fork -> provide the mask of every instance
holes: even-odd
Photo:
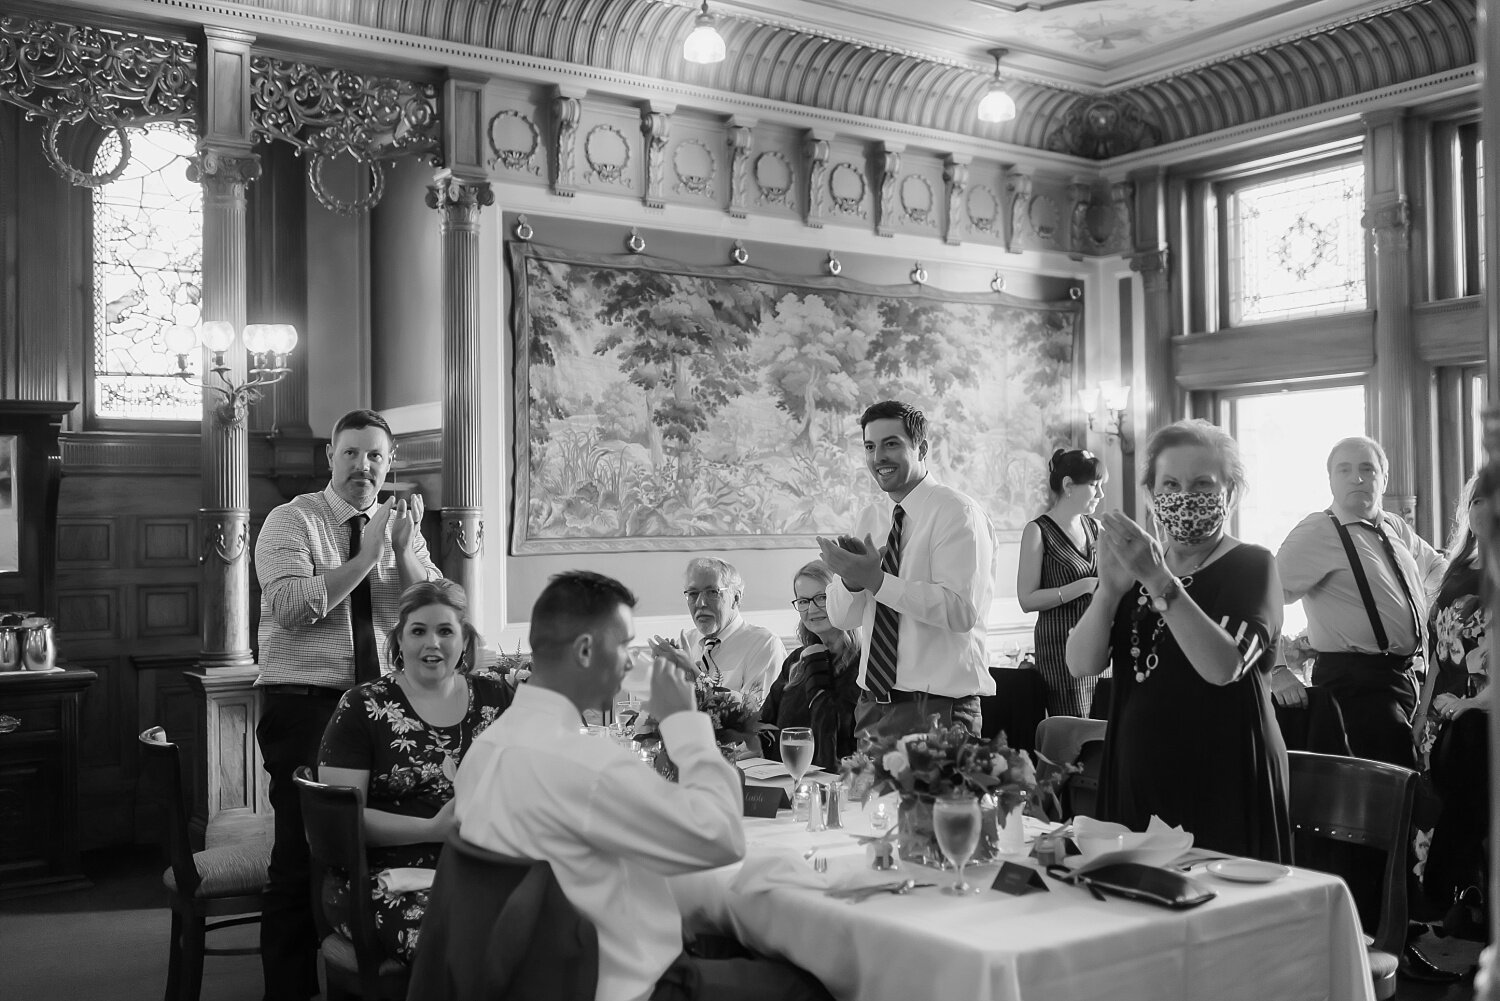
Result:
[[[818,856],[813,859],[813,867],[817,873],[826,873],[828,868],[828,860],[824,857]]]

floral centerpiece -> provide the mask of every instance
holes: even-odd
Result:
[[[709,716],[716,743],[727,760],[734,762],[740,744],[750,744],[752,750],[758,753],[760,749],[758,733],[777,728],[760,720],[760,705],[748,699],[740,692],[715,686],[701,678],[695,685],[695,700],[697,709]],[[648,714],[638,722],[635,740],[644,748],[656,751],[655,759],[657,770],[674,781],[678,771],[665,751],[659,729],[659,721]]]
[[[898,826],[894,829],[903,859],[934,865],[943,860],[932,829],[932,806],[938,798],[968,791],[979,798],[984,821],[977,861],[992,858],[1001,850],[1002,839],[1020,844],[1022,812],[1046,818],[1049,812],[1060,813],[1056,790],[1070,769],[1045,762],[1040,775],[1036,762],[1025,750],[1010,748],[1003,733],[992,739],[975,737],[961,725],[942,726],[934,714],[927,731],[866,741],[861,751],[843,760],[841,771],[851,782],[854,794],[862,799],[897,791],[900,805]]]

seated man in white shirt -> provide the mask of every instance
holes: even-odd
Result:
[[[741,692],[755,703],[762,702],[787,655],[783,643],[771,630],[745,622],[738,607],[744,590],[742,577],[733,565],[721,559],[701,557],[690,561],[685,571],[684,595],[696,629],[682,631],[680,644],[702,675],[716,686]]]
[[[575,570],[553,577],[534,605],[530,627],[533,673],[505,714],[475,740],[456,777],[455,809],[462,836],[473,844],[505,855],[548,861],[565,896],[597,929],[599,956],[596,1001],[686,1001],[690,999],[828,999],[827,993],[810,974],[783,962],[752,957],[708,960],[691,955],[684,949],[681,915],[666,878],[738,862],[744,854],[741,781],[716,748],[709,718],[695,709],[691,662],[666,641],[655,637],[649,709],[660,721],[662,740],[681,773],[677,784],[666,782],[629,750],[579,729],[583,710],[611,704],[630,665],[635,597],[619,581]]]

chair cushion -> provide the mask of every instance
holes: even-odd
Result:
[[[358,969],[356,953],[352,942],[347,938],[338,934],[331,934],[323,940],[321,948],[325,963],[355,975]],[[378,971],[379,976],[398,976],[405,977],[409,972],[409,967],[399,960],[385,956],[381,961]]]
[[[1379,981],[1387,977],[1392,977],[1396,975],[1399,963],[1399,957],[1393,954],[1379,949],[1369,948],[1368,953],[1369,963],[1373,981]]]
[[[202,881],[195,895],[199,898],[238,896],[260,892],[265,887],[271,847],[262,841],[254,844],[240,844],[208,849],[194,854],[193,861]],[[164,872],[163,881],[169,890],[176,892],[177,888],[174,873],[170,867]]]

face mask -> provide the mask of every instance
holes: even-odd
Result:
[[[1166,493],[1155,495],[1153,501],[1157,521],[1173,541],[1187,545],[1200,543],[1216,535],[1222,528],[1227,515],[1227,499],[1223,491],[1214,492]]]

